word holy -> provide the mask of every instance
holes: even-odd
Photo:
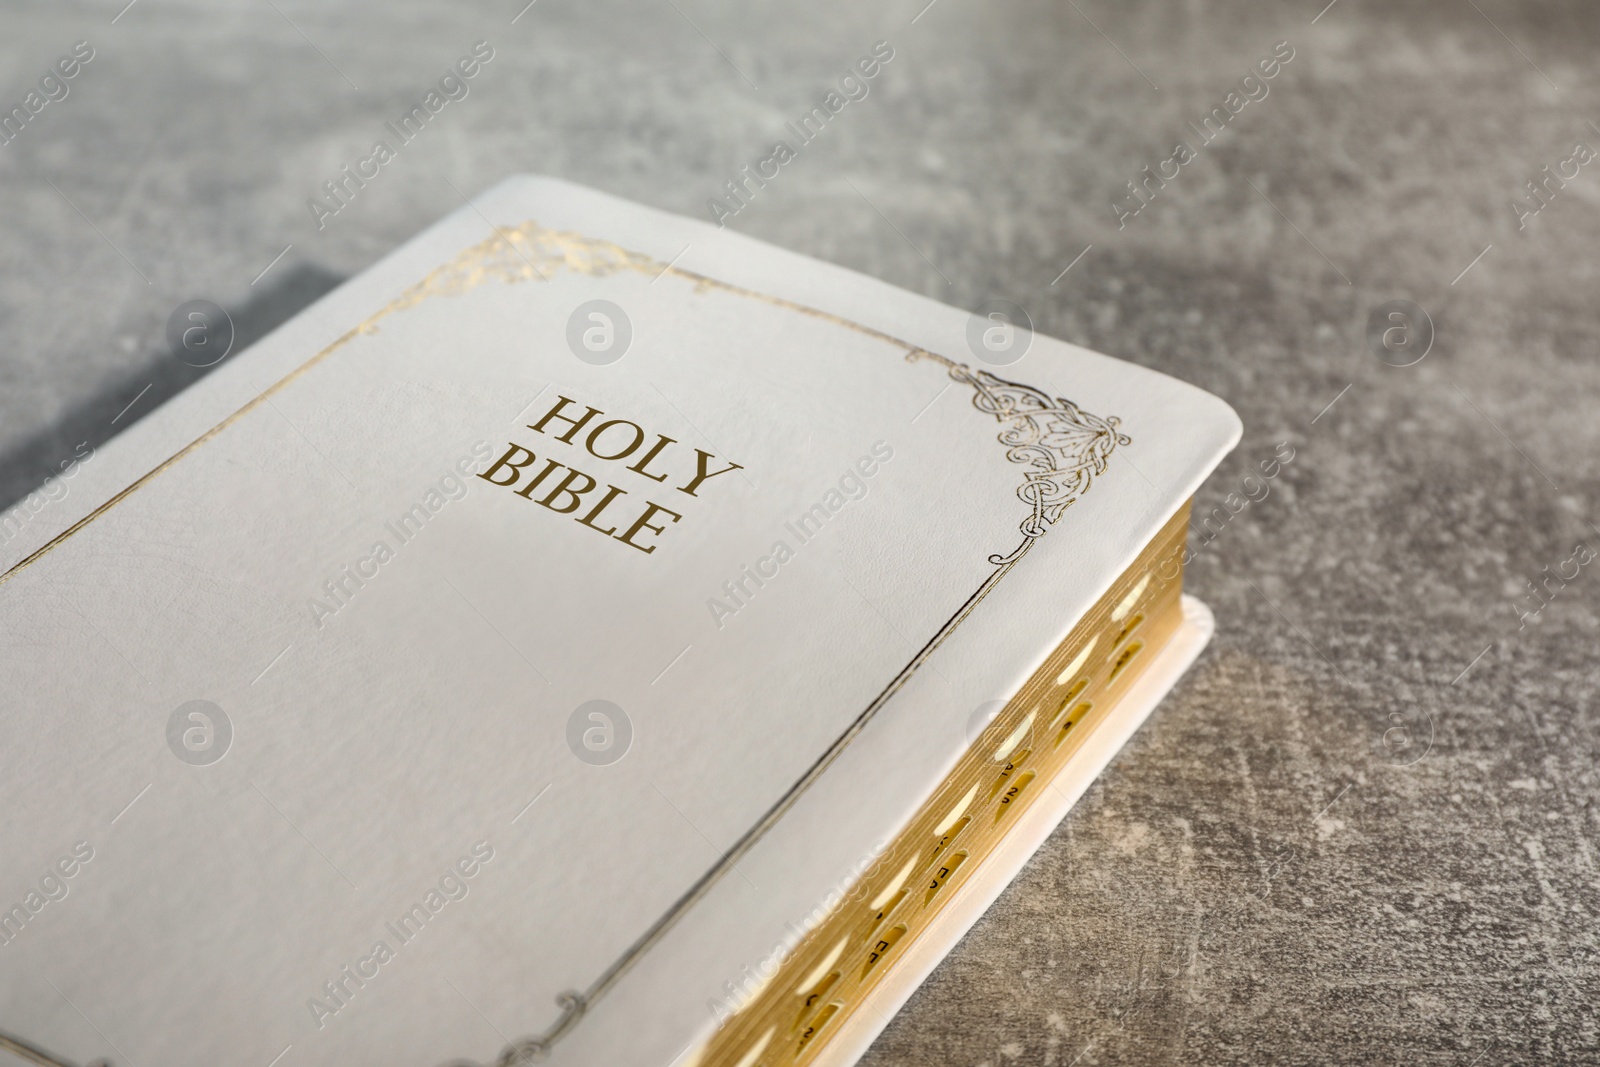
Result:
[[[1580,168],[1595,160],[1597,152],[1582,142],[1575,145],[1570,156],[1558,164],[1556,173],[1552,173],[1549,164],[1540,167],[1544,177],[1527,181],[1527,202],[1522,202],[1514,197],[1508,201],[1519,222],[1518,231],[1526,228],[1528,220],[1538,215],[1555,198],[1556,194],[1566,186],[1566,182],[1579,176]]]
[[[425,525],[449,503],[466,496],[469,479],[477,467],[493,453],[488,443],[480,440],[471,448],[472,456],[462,456],[456,462],[454,471],[448,471],[427,489],[421,500],[394,521],[385,523],[385,531],[394,537],[397,546],[403,546],[416,537]],[[325,599],[314,597],[307,600],[312,620],[319,630],[326,619],[338,613],[372,580],[380,574],[383,566],[395,558],[396,551],[385,539],[378,539],[366,555],[343,567],[335,577],[324,582],[322,588]]]
[[[50,903],[65,899],[70,891],[69,880],[81,871],[81,866],[91,861],[95,854],[91,844],[81,840],[72,847],[71,854],[60,857],[38,881],[37,888],[30,888],[20,903],[13,905],[11,909],[0,914],[0,945],[8,945],[19,935],[22,929]]]
[[[377,940],[366,955],[341,968],[335,977],[323,983],[321,998],[315,996],[308,998],[307,1005],[319,1030],[325,1026],[327,1020],[346,1008],[358,992],[379,975],[381,967],[395,959],[399,949],[414,940],[433,919],[450,903],[464,899],[470,892],[470,882],[496,854],[488,841],[480,841],[472,846],[470,854],[457,861],[424,896],[397,920],[385,924],[386,931],[396,939],[393,947],[384,939]]]
[[[596,459],[619,463],[637,454],[649,435],[639,424],[623,419],[607,419],[601,410],[591,406],[578,418],[563,413],[576,401],[561,395],[553,408],[528,428],[543,435],[550,423],[567,424],[564,432],[551,435],[564,445],[573,446],[575,437],[587,428],[581,447]],[[573,515],[578,524],[650,555],[658,545],[641,543],[641,539],[662,535],[668,522],[677,524],[683,514],[646,499],[642,508],[631,506],[636,516],[619,535],[617,523],[601,528],[602,516],[618,497],[629,495],[626,489],[607,483],[605,493],[581,516]],[[696,473],[687,476],[681,469],[674,474],[669,459],[657,459],[676,440],[661,434],[626,470],[656,483],[679,482],[670,487],[690,497],[698,497],[698,490],[707,480],[743,468],[732,462],[714,471],[710,467],[715,455],[696,448]],[[583,498],[599,486],[595,478],[568,464],[566,472],[536,504],[558,514],[573,514],[587,503]],[[537,458],[531,450],[511,442],[506,452],[486,471],[477,476],[501,488],[515,486]],[[548,457],[543,467],[526,480],[514,494],[528,500],[563,463]],[[614,515],[631,505],[619,505]]]
[[[813,141],[834,117],[842,112],[848,103],[865,99],[870,90],[870,82],[895,55],[894,48],[885,41],[879,41],[873,46],[871,54],[858,60],[853,70],[846,73],[838,81],[839,91],[829,90],[820,103],[800,118],[798,127],[794,122],[785,122],[801,148]],[[742,166],[736,176],[725,182],[724,188],[733,206],[718,197],[708,198],[707,205],[712,218],[721,227],[726,226],[726,220],[738,214],[766,184],[762,179],[771,180],[778,176],[782,167],[797,157],[797,150],[784,141],[774,143],[769,155],[752,164]]]
[[[0,515],[0,544],[5,544],[21,533],[25,525],[39,514],[45,507],[66,497],[70,489],[65,480],[74,477],[80,464],[85,464],[94,457],[94,449],[81,441],[74,451],[74,457],[63,461],[58,465],[59,475],[48,476],[43,484],[8,511]]]
[[[809,543],[830,519],[849,503],[864,499],[868,492],[867,482],[894,454],[892,447],[880,440],[871,446],[871,454],[862,457],[838,479],[837,487],[828,489],[820,500],[793,522],[785,522],[784,526],[800,546]],[[795,551],[786,540],[780,538],[773,545],[768,555],[760,557],[753,566],[743,566],[738,576],[724,583],[722,589],[728,601],[712,597],[707,600],[707,605],[717,629],[723,629],[725,618],[736,614],[750,604],[755,592],[779,575],[781,567],[794,557]]]
[[[1531,593],[1521,599],[1537,605],[1532,611],[1527,611],[1519,604],[1514,604],[1513,609],[1519,618],[1519,630],[1524,629],[1529,619],[1536,619],[1545,607],[1556,598],[1569,582],[1577,578],[1581,568],[1596,559],[1596,552],[1584,543],[1579,543],[1570,557],[1556,566],[1554,575],[1550,574],[1550,566],[1543,568],[1544,577],[1537,587],[1531,579],[1526,582]],[[1555,588],[1551,588],[1551,581],[1556,583]]]
[[[40,114],[49,103],[64,100],[70,92],[69,83],[97,53],[86,39],[73,45],[71,55],[62,57],[38,79],[38,88],[27,92],[21,105],[0,116],[0,145],[9,144]]]
[[[1199,137],[1202,148],[1223,132],[1234,117],[1238,116],[1249,103],[1264,100],[1270,92],[1267,82],[1276,77],[1296,53],[1286,40],[1274,44],[1272,53],[1241,78],[1238,92],[1230,91],[1219,105],[1203,118],[1200,127],[1187,123]],[[1132,179],[1126,183],[1130,193],[1127,204],[1120,197],[1112,202],[1120,230],[1149,204],[1168,181],[1178,178],[1182,168],[1198,157],[1199,153],[1186,142],[1178,142],[1171,156],[1156,165],[1157,174],[1147,165],[1143,169],[1144,178],[1136,184]]]
[[[495,55],[494,48],[481,39],[473,45],[470,55],[463,57],[437,81],[437,90],[430,89],[423,98],[399,119],[399,124],[386,122],[385,127],[395,135],[398,147],[403,147],[417,137],[433,116],[438,115],[450,102],[465,99],[470,93],[470,82]],[[375,141],[370,155],[357,161],[354,172],[348,163],[341,168],[339,177],[322,183],[329,202],[314,197],[307,199],[307,206],[319,230],[325,229],[326,219],[340,213],[355,197],[357,192],[380,173],[380,168],[398,157],[398,148],[383,140]]]

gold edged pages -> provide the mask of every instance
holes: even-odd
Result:
[[[801,943],[772,976],[714,1035],[687,1067],[799,1067],[812,1061],[831,1035],[894,969],[897,960],[1000,843],[1018,818],[1063,770],[1181,623],[1182,561],[1191,504],[1186,502],[974,741],[955,768],[847,896]]]

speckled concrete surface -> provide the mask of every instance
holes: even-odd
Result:
[[[1584,1],[1426,0],[1399,6],[1371,0],[1079,0],[1075,3],[586,4],[555,0],[457,3],[135,3],[34,2],[0,11],[0,100],[8,110],[73,41],[89,39],[96,57],[0,156],[0,503],[11,504],[150,385],[118,425],[143,416],[194,376],[163,351],[162,323],[180,301],[206,296],[232,309],[247,341],[458,204],[511,171],[543,171],[690,215],[879,38],[897,51],[876,85],[735,219],[733,227],[965,307],[999,296],[1025,305],[1043,331],[1175,374],[1226,397],[1245,419],[1245,440],[1198,499],[1210,511],[1283,442],[1293,453],[1265,497],[1219,523],[1189,582],[1219,616],[1215,644],[1012,887],[887,1029],[865,1061],[869,1066],[1253,1063],[1600,1063],[1600,925],[1595,698],[1600,566],[1583,565],[1544,607],[1527,588],[1600,539],[1600,366],[1596,362],[1599,166],[1582,166],[1521,229],[1510,199],[1600,136],[1599,22]],[[319,233],[304,201],[479,37],[497,51],[475,87]],[[1363,340],[1369,311],[1390,299],[1412,299],[1430,314],[1437,334],[1427,358],[1404,369],[1380,362]],[[1280,40],[1294,56],[1211,144],[1192,130]],[[1114,204],[1182,140],[1197,152],[1121,229]]]

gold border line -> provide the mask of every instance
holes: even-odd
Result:
[[[219,434],[258,405],[319,362],[329,354],[362,331],[359,327],[348,332],[231,414],[105,501],[81,519],[0,575],[1,586],[20,571],[47,554],[127,497],[204,443]]]

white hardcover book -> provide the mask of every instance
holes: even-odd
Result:
[[[1006,308],[974,315],[742,236],[550,179],[519,176],[484,193],[100,449],[68,497],[6,549],[0,585],[0,806],[0,1046],[37,1061],[138,1067],[530,1061],[601,1065],[848,1063],[1007,881],[1205,643],[1210,615],[1179,595],[1187,500],[1240,434],[1226,404],[1172,378],[1032,333]]]

